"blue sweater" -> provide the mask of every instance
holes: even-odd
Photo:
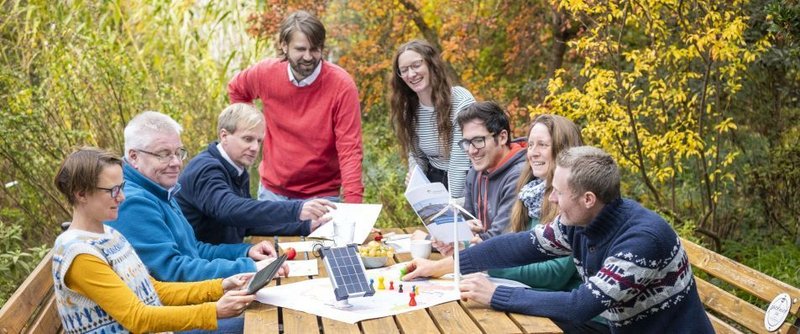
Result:
[[[508,234],[492,238],[461,252],[461,272],[468,273],[488,269],[522,265],[571,254],[575,257],[577,269],[584,282],[579,288],[568,292],[539,291],[501,286],[496,289],[490,304],[495,309],[546,317],[580,325],[598,314],[607,319],[612,333],[714,333],[699,297],[686,253],[673,229],[657,214],[632,201],[620,199],[608,204],[596,218],[586,227],[563,226],[560,222],[537,226],[533,231]]]
[[[198,241],[192,229],[174,198],[174,193],[180,188],[180,184],[176,185],[171,192],[148,179],[125,162],[124,172],[126,200],[120,206],[118,220],[106,223],[120,232],[127,238],[150,271],[153,277],[161,281],[197,281],[218,278],[224,278],[238,273],[255,271],[255,262],[246,256],[251,244],[213,245]]]
[[[297,221],[304,202],[299,200],[283,201],[260,201],[252,199],[249,189],[249,175],[246,170],[239,176],[237,169],[222,156],[217,147],[217,142],[212,142],[207,149],[192,159],[181,174],[179,179],[182,189],[176,194],[176,198],[186,218],[193,227],[198,240],[214,244],[227,243],[241,243],[246,235],[276,235],[287,236],[308,235],[310,231],[310,221],[301,222]]]

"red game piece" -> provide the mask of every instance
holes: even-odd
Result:
[[[394,290],[393,281],[390,281],[389,291],[390,290]]]
[[[408,294],[410,295],[409,307],[410,306],[416,306],[417,304],[415,300],[415,294],[416,293],[412,292]]]

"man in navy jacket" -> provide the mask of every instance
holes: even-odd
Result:
[[[206,149],[191,160],[180,177],[179,181],[183,188],[177,195],[177,200],[184,214],[194,229],[198,240],[214,244],[227,243],[241,243],[244,237],[250,235],[307,235],[323,224],[331,220],[330,216],[322,218],[334,204],[326,199],[275,201],[259,201],[251,198],[247,168],[254,163],[259,152],[259,147],[264,137],[264,117],[258,110],[249,104],[237,103],[226,108],[219,116],[218,127],[219,141],[212,142]]]
[[[687,256],[678,236],[668,223],[656,213],[631,200],[621,199],[619,170],[612,157],[598,148],[582,146],[567,149],[559,154],[552,183],[553,191],[548,200],[558,205],[560,214],[554,222],[537,226],[533,230],[497,236],[460,252],[460,273],[467,274],[489,269],[511,267],[572,255],[584,284],[571,291],[545,291],[494,285],[481,275],[468,275],[460,283],[461,299],[470,299],[498,310],[548,317],[559,323],[570,325],[582,324],[599,315],[607,320],[611,333],[713,333],[713,329],[700,300]],[[401,279],[410,280],[418,277],[439,276],[453,268],[453,258],[449,257],[435,262],[418,258],[408,265],[409,273]]]

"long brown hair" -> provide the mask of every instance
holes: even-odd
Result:
[[[439,51],[425,40],[413,40],[400,46],[393,59],[393,69],[390,80],[391,94],[390,102],[391,108],[391,117],[396,135],[400,144],[402,158],[406,159],[418,139],[415,132],[418,118],[419,97],[405,82],[399,75],[398,59],[401,54],[407,51],[413,51],[421,55],[429,71],[429,79],[432,90],[432,102],[437,115],[437,127],[439,134],[439,140],[445,151],[444,154],[445,158],[449,158],[452,136],[451,105],[451,80],[446,74],[444,62],[441,58]]]
[[[540,218],[540,222],[545,223],[552,221],[558,213],[558,207],[547,199],[552,191],[552,182],[556,161],[560,152],[571,147],[582,146],[583,142],[581,136],[580,130],[576,124],[567,118],[561,116],[548,114],[544,114],[535,118],[529,129],[528,138],[535,124],[542,124],[546,126],[552,139],[551,150],[552,162],[549,163],[547,173],[545,179],[545,190]],[[509,231],[518,232],[528,230],[528,223],[530,219],[527,208],[521,200],[517,199],[514,204],[510,218]],[[525,185],[535,178],[529,165],[522,169],[516,185],[516,193],[518,194]]]

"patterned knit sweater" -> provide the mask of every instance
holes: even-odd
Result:
[[[150,279],[146,268],[131,246],[122,235],[111,227],[104,226],[105,233],[101,234],[78,230],[69,230],[63,233],[56,239],[52,266],[57,306],[66,333],[124,333],[128,331],[123,327],[93,301],[78,293],[67,288],[64,278],[75,257],[80,254],[89,254],[105,261],[129,287],[142,302],[148,305],[158,306],[162,304]]]
[[[568,292],[547,292],[499,286],[492,297],[491,306],[496,309],[552,318],[556,320],[580,324],[599,314],[608,320],[612,333],[714,333],[700,301],[687,256],[676,233],[660,216],[635,202],[620,199],[605,206],[601,213],[586,227],[569,227],[556,223],[538,226],[532,231],[504,235],[493,238],[461,252],[461,272],[467,273],[488,269],[514,266],[546,260],[554,257],[573,254],[577,269],[584,282],[579,288]]]

